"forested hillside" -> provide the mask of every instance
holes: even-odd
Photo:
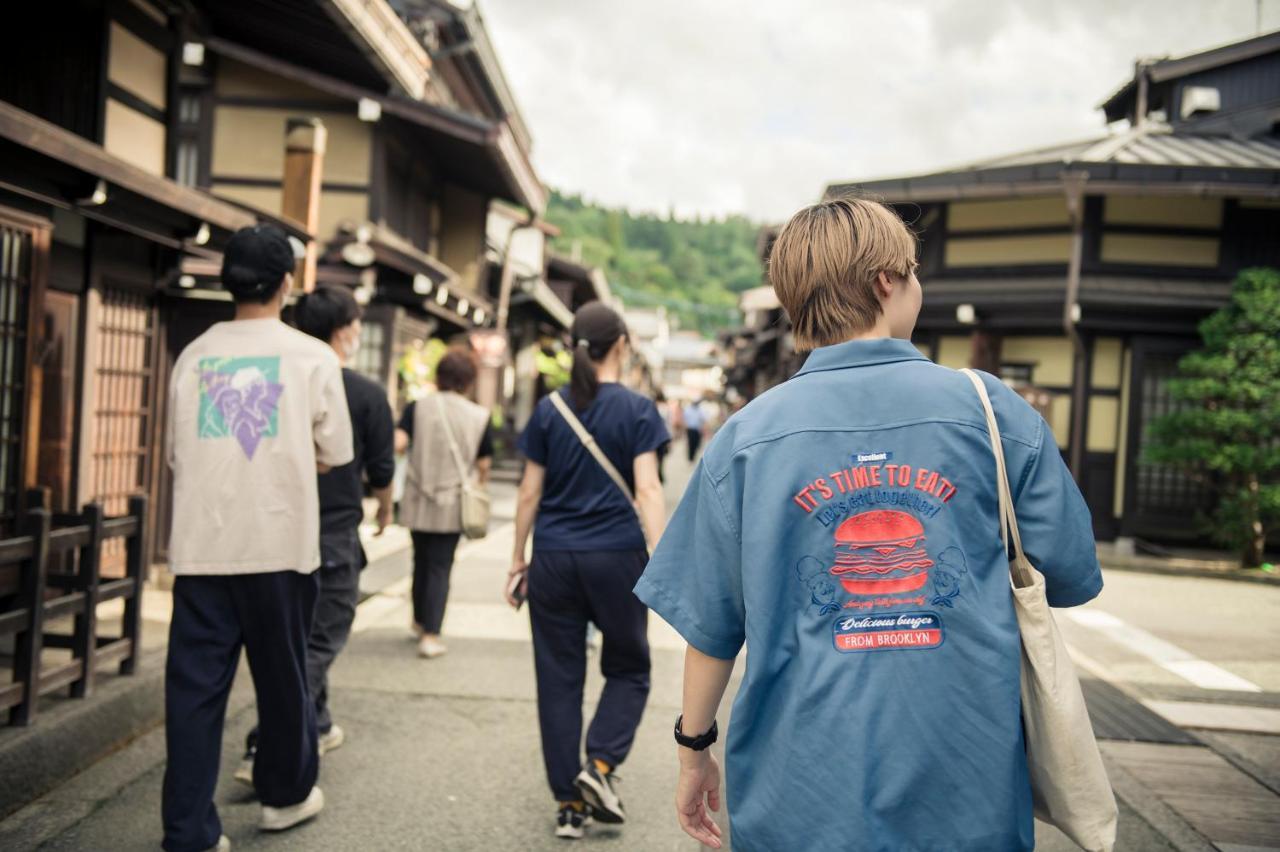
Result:
[[[754,251],[759,225],[739,216],[720,220],[681,220],[606,208],[583,201],[581,196],[553,193],[547,210],[546,219],[561,229],[562,235],[553,241],[554,250],[569,256],[578,243],[583,262],[604,268],[614,290],[631,308],[665,305],[683,329],[696,329],[707,336],[738,324],[737,293],[762,283],[762,269]]]

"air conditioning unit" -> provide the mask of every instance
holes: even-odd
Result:
[[[1180,113],[1181,119],[1186,120],[1194,116],[1217,112],[1220,108],[1220,92],[1216,87],[1202,86],[1188,86],[1183,91],[1180,106]]]

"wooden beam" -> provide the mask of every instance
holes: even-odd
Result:
[[[109,154],[100,146],[79,137],[64,129],[4,102],[0,102],[0,137],[118,187],[209,224],[232,232],[255,223],[249,215],[202,192],[182,186],[171,180],[154,175]]]
[[[300,288],[304,293],[314,290],[316,276],[317,246],[314,238],[318,229],[324,156],[327,144],[327,131],[322,120],[314,118],[289,118],[286,131],[286,148],[282,186],[282,216],[302,222],[313,239],[307,242],[305,258],[301,261],[298,275]]]

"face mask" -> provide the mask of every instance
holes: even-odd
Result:
[[[348,361],[353,361],[360,348],[360,335],[352,328],[348,328],[345,333],[345,340],[343,344],[343,349],[345,357]]]

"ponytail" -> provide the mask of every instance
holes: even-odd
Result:
[[[618,340],[626,335],[626,326],[619,314],[601,302],[591,302],[578,310],[570,331],[574,346],[570,386],[571,399],[575,408],[580,411],[585,410],[596,400],[600,385],[597,373],[597,365],[604,360]]]
[[[593,403],[599,390],[599,382],[591,355],[592,348],[586,340],[582,340],[575,348],[571,373],[570,391],[574,407],[582,412]]]

